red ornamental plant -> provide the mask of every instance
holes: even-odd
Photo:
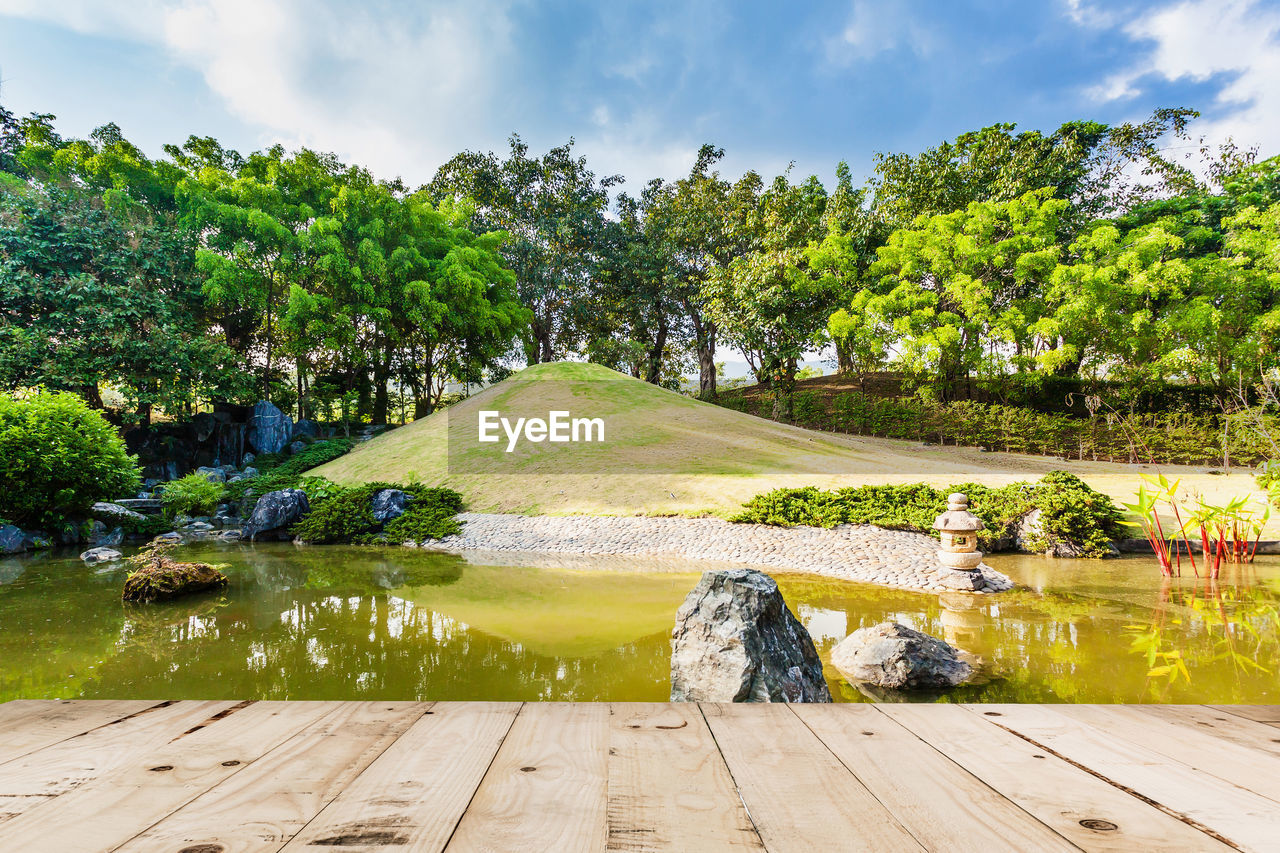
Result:
[[[1155,478],[1144,474],[1142,479],[1155,488],[1149,492],[1144,484],[1138,489],[1136,502],[1125,506],[1138,519],[1138,523],[1152,547],[1163,576],[1180,576],[1182,559],[1184,553],[1196,576],[1217,580],[1223,563],[1250,563],[1254,560],[1262,531],[1269,518],[1269,507],[1259,513],[1246,498],[1236,497],[1223,506],[1213,506],[1197,496],[1195,506],[1184,520],[1181,506],[1185,502],[1177,496],[1179,480],[1170,482],[1163,474]],[[1160,508],[1168,508],[1174,520],[1167,534],[1159,514]],[[1202,564],[1196,563],[1195,552],[1197,546],[1203,557]]]

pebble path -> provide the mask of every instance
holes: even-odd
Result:
[[[675,558],[716,561],[812,573],[830,577],[918,590],[949,591],[948,572],[937,564],[937,541],[926,535],[865,525],[841,525],[830,529],[739,524],[713,518],[566,516],[526,516],[506,514],[460,513],[457,520],[464,523],[462,533],[431,543],[436,549],[451,552],[477,550]],[[1011,589],[1013,582],[983,563],[981,587],[973,592],[988,593]]]

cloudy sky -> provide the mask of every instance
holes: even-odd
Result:
[[[438,165],[461,149],[501,150],[514,130],[540,150],[574,136],[598,174],[622,172],[634,188],[651,176],[675,177],[687,171],[699,144],[710,141],[727,148],[726,174],[753,167],[771,176],[794,161],[797,171],[830,180],[839,159],[866,175],[873,151],[913,151],[998,120],[1046,130],[1075,117],[1112,122],[1145,117],[1156,106],[1192,106],[1203,112],[1194,132],[1280,154],[1280,0],[1191,0],[1187,2],[938,0],[771,2],[756,0],[655,0],[647,3],[510,0],[127,0],[0,0],[0,100],[16,112],[55,112],[64,135],[81,135],[110,120],[151,154],[192,134],[212,135],[243,151],[273,144],[317,147],[415,184],[428,180]]]

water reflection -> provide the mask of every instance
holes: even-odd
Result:
[[[0,562],[0,697],[172,698],[596,700],[649,701],[667,698],[670,630],[675,611],[697,579],[697,565],[688,573],[626,571],[593,571],[472,565],[452,556],[396,549],[308,548],[278,545],[195,548],[192,557],[226,564],[231,583],[225,591],[162,605],[127,606],[118,601],[123,567],[107,567],[98,575],[71,556]],[[828,661],[831,647],[855,629],[890,619],[944,638],[969,654],[981,672],[980,682],[942,696],[916,696],[915,700],[1277,702],[1277,564],[1258,565],[1214,591],[1175,581],[1162,587],[1158,576],[1136,561],[1050,561],[999,562],[1027,587],[995,598],[950,594],[941,597],[796,575],[779,575],[782,591]],[[1175,652],[1186,666],[1188,678],[1151,677],[1150,648],[1135,648],[1136,638],[1152,634],[1157,666]],[[827,667],[832,692],[840,701],[894,700],[902,697],[862,693]]]

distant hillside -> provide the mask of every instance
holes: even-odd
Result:
[[[340,482],[419,480],[431,484],[446,484],[461,491],[474,511],[629,514],[730,512],[755,493],[782,486],[925,482],[940,486],[968,481],[1000,485],[1059,469],[1071,470],[1119,500],[1131,501],[1141,467],[1104,463],[1083,463],[819,432],[778,423],[692,399],[593,364],[563,362],[531,366],[512,377],[442,411],[377,438],[314,472]],[[546,416],[550,409],[606,419],[608,430],[604,444],[523,444],[506,454],[506,440],[481,446],[473,441],[480,410],[495,410],[515,416]],[[1170,471],[1209,496],[1248,492],[1254,485],[1246,475],[1205,476],[1202,469],[1170,467]]]

